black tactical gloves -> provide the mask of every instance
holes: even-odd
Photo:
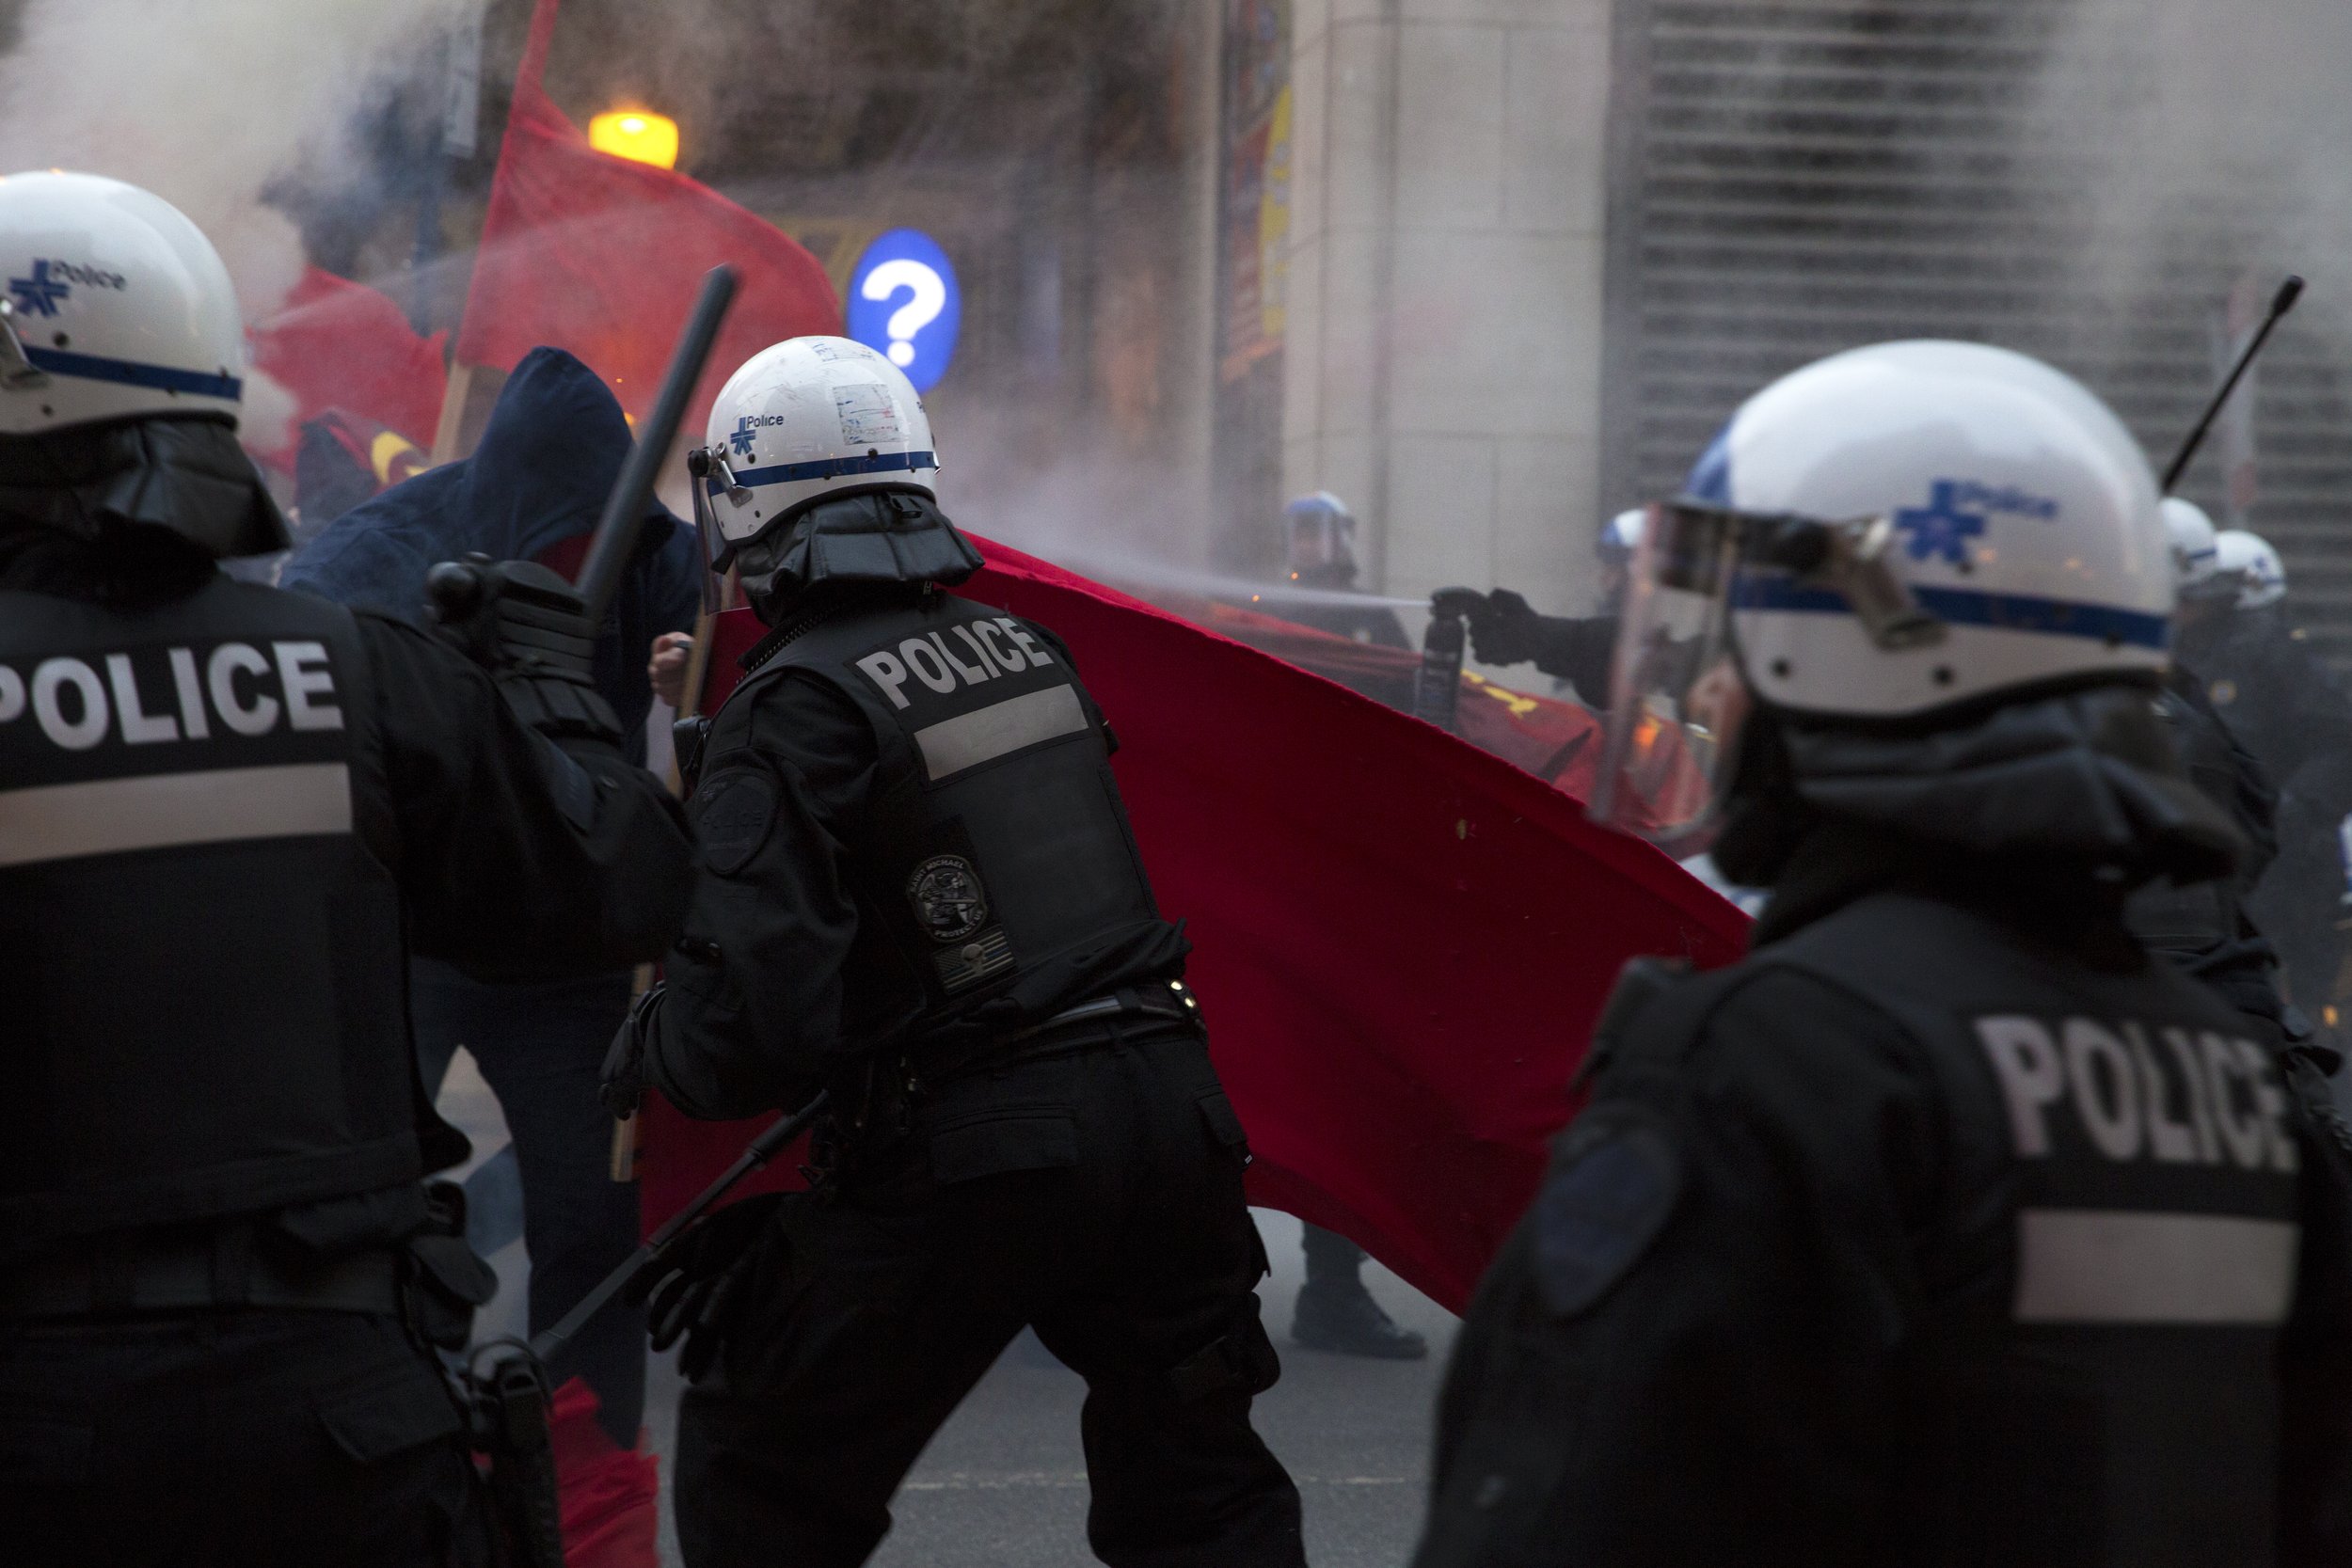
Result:
[[[750,1288],[753,1276],[770,1249],[762,1243],[771,1236],[782,1243],[775,1223],[785,1195],[768,1194],[743,1199],[692,1223],[628,1285],[627,1300],[646,1307],[651,1347],[659,1353],[684,1339],[678,1369],[689,1382],[698,1382],[709,1369],[756,1291]]]
[[[643,1062],[645,1034],[666,993],[663,985],[652,985],[635,1000],[617,1031],[600,1070],[598,1095],[603,1105],[618,1119],[635,1115],[644,1094]]]
[[[1539,615],[1523,596],[1513,591],[1499,589],[1478,597],[1478,602],[1467,611],[1467,622],[1475,658],[1486,664],[1502,667],[1536,658],[1545,618]]]
[[[622,738],[618,717],[595,687],[592,663],[596,633],[574,589],[552,571],[532,562],[492,562],[485,555],[469,554],[462,561],[437,565],[427,576],[429,608],[442,633],[494,677],[510,705],[523,721],[554,739],[593,739],[617,746]]]

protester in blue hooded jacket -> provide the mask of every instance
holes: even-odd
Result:
[[[568,353],[543,347],[526,356],[505,385],[472,456],[416,476],[340,515],[285,566],[281,584],[349,604],[383,609],[426,625],[424,577],[432,565],[476,550],[495,560],[562,559],[593,530],[632,444],[622,407],[597,374]],[[474,1054],[511,1127],[522,1181],[525,1240],[532,1261],[529,1321],[532,1333],[548,1325],[634,1249],[639,1234],[635,1190],[609,1179],[610,1122],[596,1098],[598,1065],[630,999],[628,973],[556,984],[492,985],[471,980],[448,965],[419,960],[411,972],[415,1031],[425,1083],[437,1086],[459,1043]],[[607,615],[595,653],[597,686],[624,722],[632,760],[643,762],[651,693],[644,673],[649,646],[660,634],[690,627],[700,597],[701,549],[691,529],[656,502],[636,557]],[[644,1316],[615,1302],[555,1360],[550,1376],[583,1375],[599,1397],[601,1423],[623,1446],[634,1445],[644,1405]]]
[[[604,381],[578,358],[561,350],[539,347],[522,360],[505,385],[471,457],[423,472],[343,513],[286,563],[279,583],[347,604],[382,609],[427,626],[423,580],[430,566],[473,549],[498,560],[539,559],[592,533],[631,443],[626,416]],[[655,501],[632,572],[625,578],[596,647],[596,681],[644,758],[642,733],[652,697],[643,669],[654,638],[691,627],[700,595],[701,551],[690,527]]]

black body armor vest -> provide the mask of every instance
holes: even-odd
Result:
[[[1920,1564],[2008,1562],[2112,1568],[2211,1568],[2272,1561],[2280,1470],[2280,1342],[2297,1280],[2300,1141],[2278,1064],[2224,1003],[2160,963],[2140,974],[2105,974],[2044,954],[1991,919],[1922,896],[1869,896],[1756,954],[1752,965],[1799,968],[1894,1017],[1921,1046],[1946,1112],[1944,1208],[1918,1258],[1925,1313],[1910,1354],[1917,1391],[1901,1412],[1903,1560]]]
[[[1169,972],[1188,949],[1180,931],[1160,918],[1108,760],[1110,747],[1096,708],[1056,644],[1015,617],[937,592],[915,603],[848,611],[781,645],[749,674],[728,703],[789,670],[820,678],[851,701],[869,721],[881,756],[864,839],[852,845],[852,888],[861,925],[847,982],[849,1015],[869,1037],[918,1041],[976,1024],[993,1030],[1036,1021],[1109,990]],[[730,728],[723,714],[713,722],[713,751]]]
[[[2241,942],[2247,923],[2236,879],[2217,879],[2182,886],[2166,881],[2150,882],[2133,894],[2125,907],[2125,924],[2143,945],[2176,963],[2193,969],[2198,961]],[[2237,765],[2229,737],[2217,716],[2193,705],[2174,690],[2166,689],[2157,701],[2185,770],[2199,791],[2235,818],[2241,808]]]
[[[420,1117],[406,1016],[402,923],[381,785],[368,667],[351,615],[338,605],[222,578],[170,605],[129,615],[67,598],[0,591],[0,1029],[12,1092],[25,1110],[0,1144],[0,1230],[11,1248],[119,1227],[221,1218],[377,1189],[421,1177]]]

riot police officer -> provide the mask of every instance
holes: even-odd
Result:
[[[2278,856],[2249,896],[2249,907],[2280,946],[2294,1000],[2338,1041],[2344,1039],[2339,988],[2346,949],[2342,924],[2352,909],[2342,828],[2352,811],[2352,703],[2285,616],[2286,578],[2276,551],[2255,534],[2228,530],[2217,539],[2217,582],[2236,592],[2215,594],[2185,617],[2176,652],[2196,673],[2211,704],[2265,766],[2276,784]]]
[[[1214,1071],[1183,968],[1185,940],[1157,911],[1108,764],[1112,741],[1066,650],[1045,627],[946,593],[981,564],[932,499],[937,463],[922,404],[897,367],[855,341],[808,337],[771,346],[739,369],[713,406],[704,487],[725,551],[770,635],[743,659],[746,674],[688,755],[706,874],[677,952],[615,1046],[617,1099],[639,1073],[692,1117],[738,1118],[831,1093],[813,1196],[748,1201],[713,1217],[652,1294],[657,1339],[687,1331],[675,1490],[680,1539],[689,1563],[861,1563],[889,1528],[889,1497],[927,1441],[1025,1323],[1090,1385],[1085,1416],[1093,1549],[1110,1564],[1291,1565],[1302,1562],[1296,1490],[1249,1425],[1251,1401],[1279,1371],[1252,1292],[1266,1261],[1243,1197],[1244,1133]]]
[[[1350,594],[1359,591],[1358,520],[1345,502],[1330,491],[1319,491],[1294,499],[1284,508],[1282,519],[1284,570],[1289,582],[1334,594]],[[1398,649],[1413,647],[1394,609],[1372,602],[1358,606],[1341,599],[1280,604],[1281,618],[1359,642]]]
[[[12,1562],[421,1563],[448,1561],[473,1535],[472,1466],[432,1344],[463,1343],[468,1313],[491,1282],[459,1239],[463,1219],[420,1180],[467,1154],[421,1093],[405,1021],[404,942],[490,974],[564,974],[653,956],[675,932],[693,877],[688,835],[657,781],[622,762],[586,670],[589,626],[559,578],[486,568],[463,634],[486,663],[398,622],[227,578],[218,562],[283,548],[285,523],[236,439],[244,336],[229,276],[184,215],[144,190],[84,174],[33,173],[0,181],[0,931],[9,1070],[20,1104],[0,1166],[0,1526]]]
[[[1595,557],[1602,571],[1601,611],[1590,617],[1542,616],[1519,593],[1502,588],[1479,596],[1467,620],[1473,656],[1486,664],[1502,666],[1533,661],[1540,672],[1566,683],[1585,705],[1597,710],[1609,705],[1610,660],[1617,640],[1620,610],[1628,571],[1640,542],[1644,513],[1637,509],[1618,514],[1604,526],[1595,543]]]
[[[2309,1027],[2287,1005],[2280,986],[2277,953],[2248,913],[2243,900],[2277,854],[2275,791],[2264,768],[2212,705],[2203,682],[2176,652],[2155,701],[2184,770],[2192,783],[2229,816],[2245,843],[2231,876],[2179,883],[2161,878],[2139,888],[2125,904],[2124,924],[2146,947],[2216,989],[2231,1005],[2255,1018],[2282,1038],[2302,1039]],[[2235,583],[2217,570],[2217,532],[2201,508],[2169,496],[2161,502],[2178,605],[2185,612],[2236,593]]]
[[[1723,803],[1716,854],[1732,876],[1773,889],[1746,962],[1700,977],[1636,967],[1598,1028],[1592,1102],[1558,1141],[1548,1175],[1468,1316],[1441,1404],[1433,1513],[1418,1563],[2093,1563],[2209,1565],[2344,1560],[2347,1370],[2344,1148],[2303,1114],[2316,1084],[2307,1064],[2268,1050],[2238,1013],[2130,940],[2120,909],[2134,883],[2226,875],[2237,835],[2179,770],[2150,699],[2163,670],[2170,584],[2153,475],[2121,422],[2077,384],[2034,360],[1980,345],[1911,341],[1851,351],[1799,371],[1747,402],[1667,507],[1628,604],[1617,679],[1644,701],[1611,725],[1613,765],[1635,722],[1680,718]]]

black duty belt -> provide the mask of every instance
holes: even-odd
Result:
[[[393,1314],[401,1310],[401,1258],[391,1250],[367,1252],[328,1262],[284,1263],[252,1248],[250,1231],[232,1231],[187,1238],[92,1239],[83,1256],[48,1258],[0,1269],[0,1320],[70,1318],[131,1313],[253,1307]]]
[[[1197,1003],[1182,981],[1151,982],[1080,1003],[1037,1023],[995,1038],[992,1043],[1000,1049],[1072,1029],[1075,1025],[1134,1015],[1183,1021],[1197,1019]]]
[[[923,1076],[936,1083],[969,1070],[996,1067],[1053,1053],[1057,1049],[1105,1037],[1103,1026],[1122,1022],[1155,1021],[1199,1024],[1198,1003],[1183,981],[1148,981],[1069,1006],[1036,1023],[941,1053],[914,1052],[910,1058]]]

